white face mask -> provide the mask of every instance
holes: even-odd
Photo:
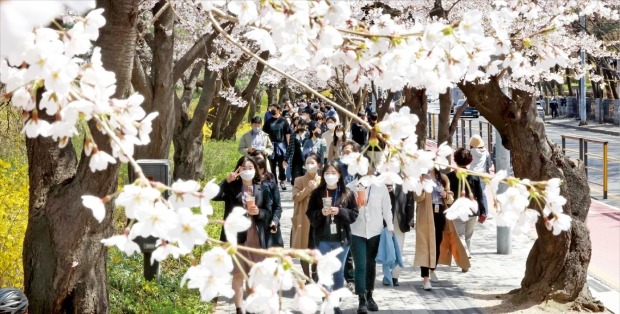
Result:
[[[339,179],[338,175],[330,174],[328,174],[324,176],[325,181],[328,186],[332,186],[336,184],[337,183]]]
[[[316,173],[317,171],[317,165],[315,164],[306,164],[306,170],[310,173]]]
[[[342,132],[336,132],[336,136],[339,137],[341,137],[345,134]]]
[[[329,130],[330,128],[330,130],[335,128],[336,125],[332,123],[328,123],[327,126]]]
[[[255,170],[245,170],[240,173],[241,178],[246,181],[249,181],[253,179],[255,175]]]

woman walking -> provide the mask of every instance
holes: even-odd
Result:
[[[435,186],[431,193],[424,192],[420,195],[414,194],[414,198],[417,203],[416,210],[416,248],[414,262],[414,266],[421,266],[421,276],[423,279],[423,289],[429,291],[433,289],[430,281],[437,282],[438,280],[435,273],[435,269],[439,258],[440,250],[440,246],[446,221],[444,213],[445,209],[454,201],[453,194],[450,189],[448,178],[444,175],[432,168],[428,174],[423,176],[427,179],[434,180]]]
[[[358,211],[354,192],[346,187],[339,169],[339,165],[334,162],[330,162],[323,167],[321,182],[319,186],[312,192],[308,206],[307,215],[313,229],[313,236],[319,250],[323,254],[342,247],[342,251],[337,255],[341,263],[341,269],[333,274],[333,290],[341,289],[344,285],[344,262],[352,240],[351,236],[351,225],[357,219]],[[340,314],[340,309],[336,307],[335,311]]]
[[[269,221],[268,229],[265,230],[266,238],[266,247],[283,247],[284,245],[279,222],[282,214],[281,200],[279,190],[275,176],[267,170],[266,158],[260,155],[259,155],[254,158],[258,168],[262,186],[269,195],[272,200],[272,204],[271,211],[272,215]]]
[[[268,227],[272,216],[271,210],[273,201],[268,193],[262,186],[256,163],[251,157],[243,156],[237,163],[236,171],[229,173],[226,178],[220,185],[220,193],[212,200],[217,201],[224,201],[225,205],[224,220],[231,213],[234,207],[242,207],[247,210],[247,214],[251,219],[251,225],[248,230],[237,234],[237,244],[255,248],[267,248],[265,231]],[[234,291],[234,301],[237,313],[242,313],[243,295],[243,281],[244,279],[242,271],[235,263],[235,267],[233,271],[232,287]],[[252,262],[257,262],[261,261],[266,257],[262,255],[241,250],[240,254]],[[246,274],[250,271],[251,266],[242,259],[238,260]],[[227,242],[226,235],[223,228],[219,240]]]
[[[352,240],[351,245],[351,250],[355,267],[355,290],[359,299],[359,303],[357,313],[362,314],[372,311],[379,311],[378,306],[372,297],[373,293],[376,274],[376,259],[379,248],[380,237],[385,222],[390,233],[394,231],[391,200],[387,187],[383,184],[378,185],[372,184],[365,186],[360,183],[358,179],[348,185],[349,188],[356,191],[357,203],[359,210],[358,218],[351,225]]]
[[[345,135],[343,126],[339,124],[335,128],[333,139],[328,147],[328,151],[327,160],[330,161],[340,158],[344,144],[347,140]]]
[[[318,187],[321,181],[321,176],[318,175],[318,170],[321,165],[320,157],[314,153],[309,153],[305,161],[306,174],[295,179],[293,187],[293,193],[294,211],[292,219],[292,224],[290,244],[291,248],[302,249],[314,248],[314,243],[310,241],[311,233],[311,229],[310,222],[306,214],[311,193]],[[301,260],[301,264],[304,274],[310,278],[313,278],[310,270],[309,263]],[[313,273],[315,269],[315,264],[313,264]]]

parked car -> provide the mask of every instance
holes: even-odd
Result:
[[[545,121],[545,111],[543,106],[541,102],[542,101],[538,101],[537,100],[536,105],[537,112],[540,118],[544,121]]]
[[[468,106],[463,112],[460,117],[468,117],[477,118],[479,117],[479,113],[477,109],[473,107]],[[455,111],[456,110],[465,103],[465,99],[459,99],[457,103],[452,105],[451,111],[451,115],[453,115]]]

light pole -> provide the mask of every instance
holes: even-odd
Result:
[[[585,57],[586,59],[585,50],[583,47],[580,50],[581,66],[583,74],[580,80],[579,105],[579,116],[580,120],[579,125],[587,125],[586,108],[586,84],[585,75],[586,77],[585,68]],[[585,32],[586,22],[585,15],[580,15],[580,24],[582,28],[582,32]]]

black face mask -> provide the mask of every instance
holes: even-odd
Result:
[[[321,133],[317,131],[318,132],[315,132],[313,133],[316,138],[319,138],[321,134]]]
[[[272,115],[276,115],[277,113],[278,112],[274,109],[270,110],[270,112]]]

